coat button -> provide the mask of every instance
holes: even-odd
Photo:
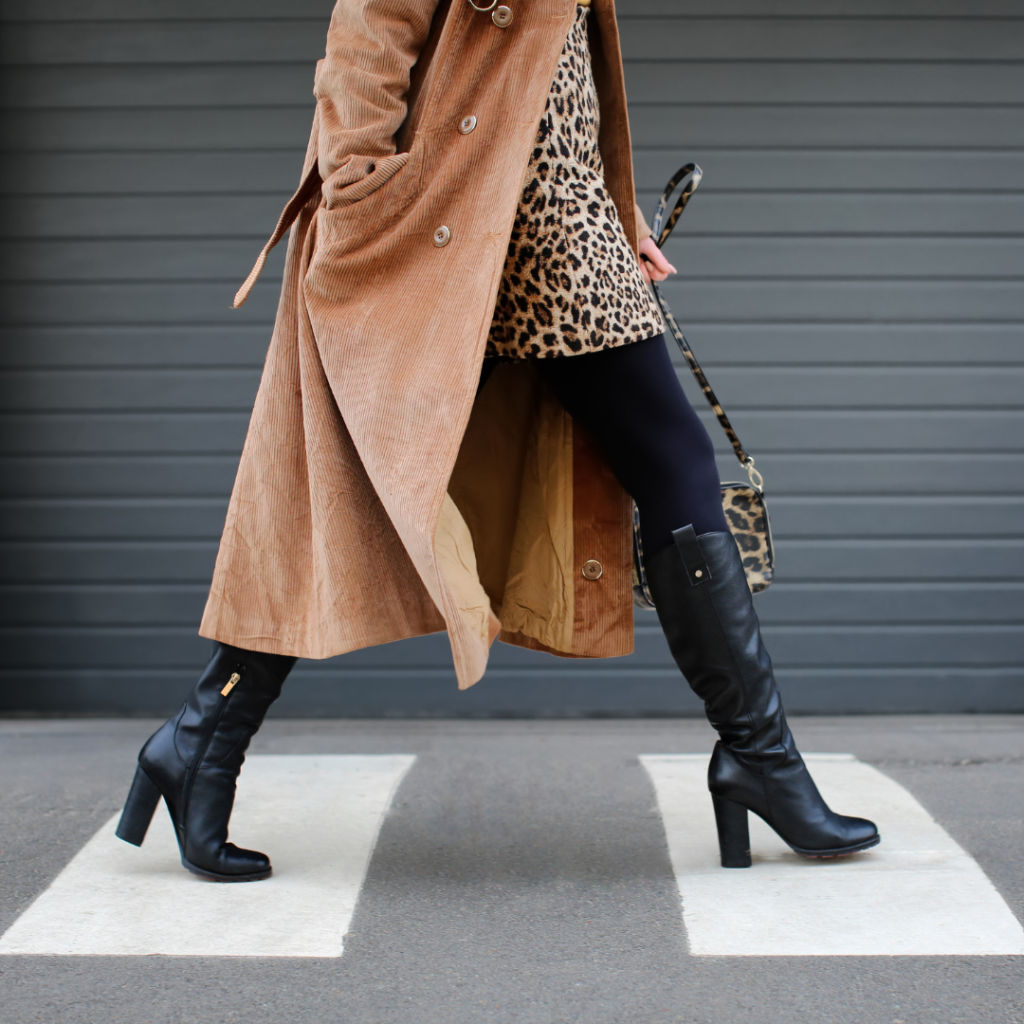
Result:
[[[492,20],[495,25],[500,28],[506,28],[513,22],[513,11],[508,7],[503,5],[496,8],[492,14]]]
[[[459,126],[459,130],[462,134],[467,135],[473,131],[477,125],[477,118],[473,115],[468,115],[462,119]]]
[[[583,564],[582,571],[582,575],[589,580],[598,580],[603,574],[603,566],[598,560],[590,559]]]
[[[451,234],[450,229],[446,226],[442,225],[436,229],[432,237],[433,244],[439,248],[447,245],[450,240]]]

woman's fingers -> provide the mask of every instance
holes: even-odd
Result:
[[[640,243],[641,267],[646,280],[663,281],[671,274],[677,273],[676,268],[668,262],[660,248],[655,243],[649,236]]]

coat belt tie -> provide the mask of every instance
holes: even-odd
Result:
[[[298,216],[300,211],[321,189],[322,183],[317,164],[315,161],[294,194],[283,209],[273,233],[261,251],[252,269],[234,297],[233,308],[239,308],[244,304],[263,270],[270,252],[285,235]]]

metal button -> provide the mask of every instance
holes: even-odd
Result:
[[[513,22],[513,11],[508,7],[503,5],[498,7],[492,14],[492,20],[495,25],[500,28],[506,28]]]
[[[446,226],[442,225],[436,229],[432,237],[433,244],[438,247],[443,247],[447,245],[451,237],[450,229]]]
[[[603,566],[598,560],[590,559],[583,564],[582,571],[582,575],[589,580],[596,580],[603,575]]]
[[[703,574],[703,570],[696,570],[694,574],[696,578],[702,578]]]
[[[584,7],[589,7],[591,3],[591,0],[577,0],[577,5]]]
[[[475,115],[468,115],[460,121],[459,130],[462,134],[467,135],[473,131],[477,125],[477,119]]]

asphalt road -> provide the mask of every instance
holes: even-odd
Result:
[[[229,1024],[322,1024],[746,1024],[954,1024],[1024,1024],[1024,957],[690,957],[654,791],[636,755],[711,750],[709,727],[697,721],[393,722],[389,721],[269,721],[252,748],[261,753],[410,753],[418,755],[385,822],[340,959],[141,957],[0,957],[0,1023],[46,1022],[50,1024]],[[850,751],[902,783],[980,864],[1018,918],[1024,921],[1024,718],[959,716],[804,719],[792,723],[804,751]],[[15,920],[122,802],[139,745],[156,724],[146,721],[0,721],[0,933]]]

